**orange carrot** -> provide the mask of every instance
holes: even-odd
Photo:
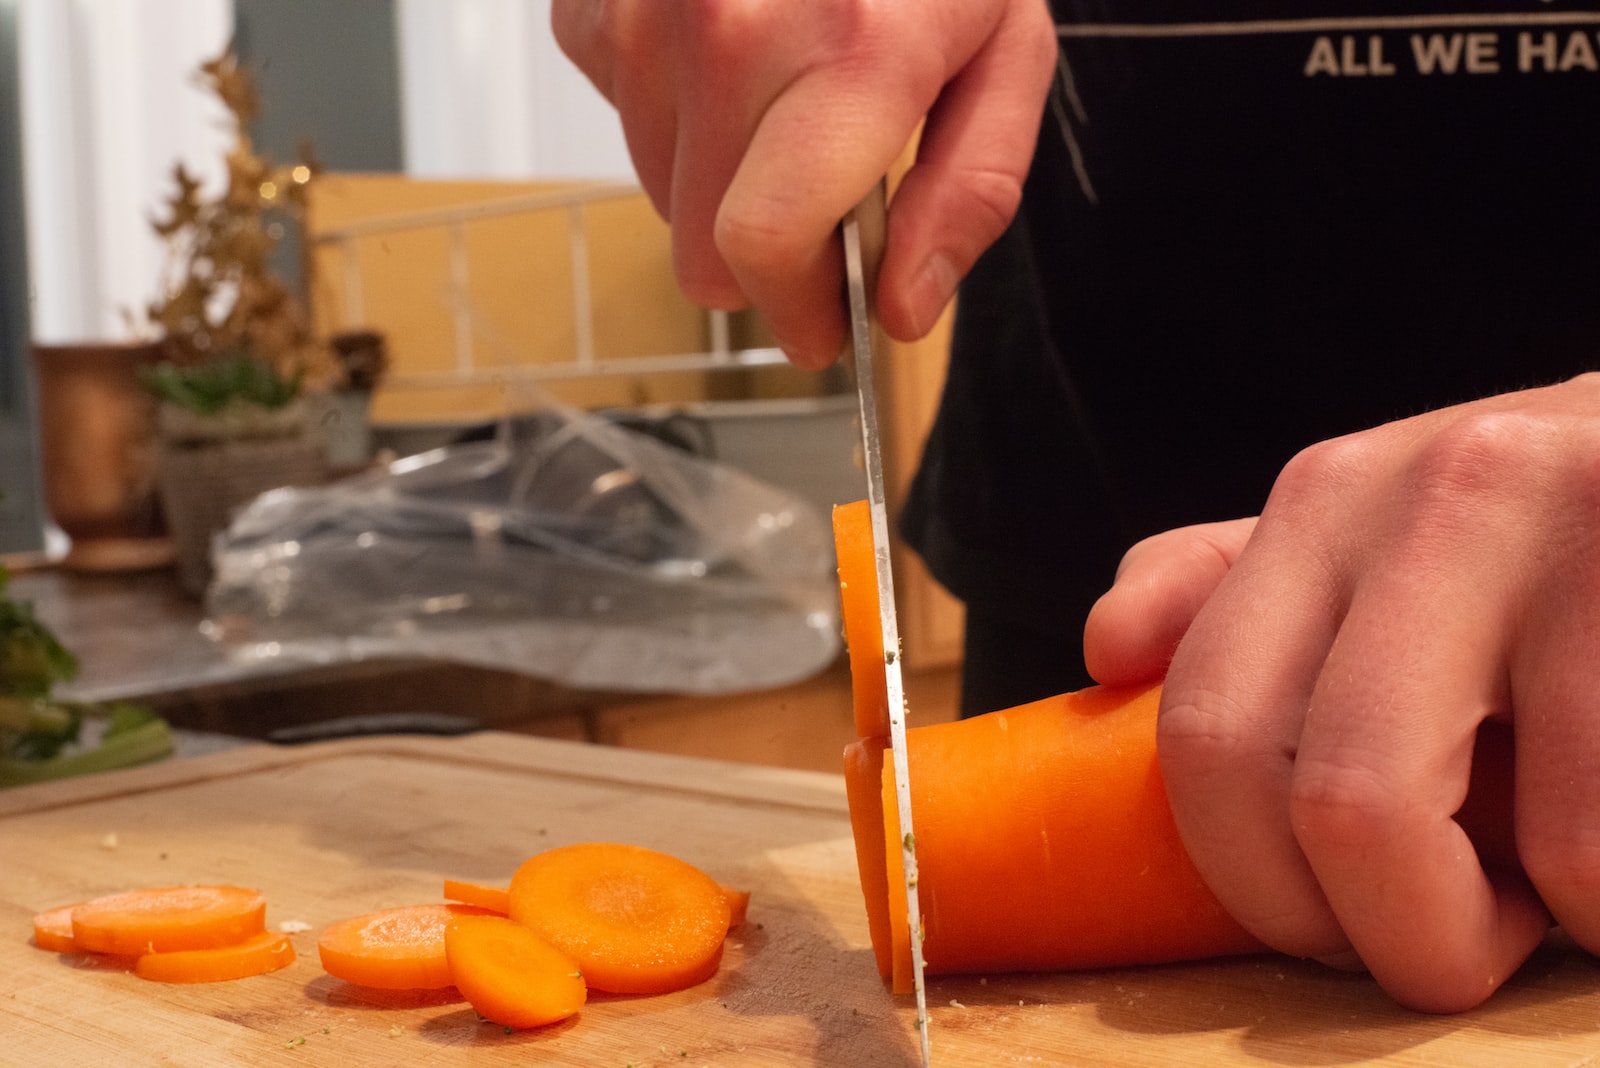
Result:
[[[1231,919],[1201,881],[1178,837],[1156,763],[1154,721],[1160,690],[1087,690],[955,723],[924,726],[907,731],[922,932],[908,932],[900,863],[903,851],[893,784],[893,760],[879,729],[876,692],[883,680],[883,664],[851,658],[852,671],[865,671],[868,709],[856,711],[862,738],[844,753],[847,788],[869,929],[879,970],[898,992],[910,990],[910,938],[920,936],[929,974],[1067,968],[1154,962],[1250,951],[1260,946]],[[876,630],[877,587],[860,588],[852,577],[874,566],[865,502],[834,509],[844,619],[859,620],[869,633]]]
[[[387,909],[342,920],[326,927],[318,938],[320,963],[329,974],[357,985],[386,989],[439,989],[453,985],[445,952],[445,929],[452,919],[467,915],[494,915],[491,911],[467,905],[424,904]]]
[[[209,948],[238,942],[264,931],[265,899],[258,891],[232,886],[175,886],[132,890],[103,897],[75,906],[71,914],[74,946],[79,950],[123,955]]]
[[[722,884],[721,889],[728,903],[730,912],[729,928],[741,926],[747,919],[750,891],[740,889]]]
[[[876,568],[868,503],[864,500],[835,506],[832,514],[841,597],[843,626],[851,673],[855,727],[858,737],[889,737],[890,731],[882,629],[879,614]]]
[[[1159,690],[1093,688],[962,721],[919,727],[907,733],[925,959],[930,973],[1067,969],[1191,959],[1253,951],[1261,946],[1232,920],[1203,883],[1180,842],[1155,759],[1155,719]],[[901,886],[892,869],[902,853],[890,755],[881,773],[881,833],[891,869],[883,880],[891,887]],[[889,971],[897,990],[908,988],[909,934],[897,913],[890,945],[905,958]]]
[[[76,952],[78,948],[73,936],[71,917],[76,904],[69,904],[44,911],[35,915],[33,921],[34,941],[39,948],[55,952],[67,953]]]
[[[483,908],[505,916],[509,911],[509,891],[505,888],[485,885],[467,881],[446,878],[443,883],[443,897],[449,901],[459,902]]]
[[[1225,911],[1201,880],[1178,836],[1155,753],[1160,686],[1119,689],[1095,687],[967,720],[907,730],[924,955],[929,973],[1039,970],[1147,963],[1242,953],[1262,948]],[[845,750],[844,769],[869,930],[878,967],[897,992],[910,992],[910,933],[907,928],[893,762],[876,724],[882,664],[851,658],[852,670],[866,673],[867,710],[857,709],[857,722],[868,730]],[[1457,816],[1487,868],[1519,872],[1511,813],[1514,748],[1507,726],[1487,722],[1479,730],[1466,802]],[[834,510],[844,618],[876,621],[876,591],[842,579],[871,567],[872,553],[864,503]]]
[[[134,966],[135,973],[142,978],[173,983],[202,983],[236,979],[263,974],[283,968],[295,961],[295,952],[288,936],[280,933],[264,931],[238,943],[211,948],[149,953],[138,956]]]
[[[887,977],[891,974],[892,927],[890,913],[889,873],[884,834],[885,825],[881,783],[889,741],[885,736],[863,738],[847,746],[844,753],[845,781],[859,876],[865,903],[870,937],[880,975]],[[898,889],[903,884],[897,880],[893,885]]]
[[[616,993],[653,994],[685,988],[706,980],[717,971],[730,918],[729,901],[715,880],[690,864],[654,850],[619,843],[591,842],[554,848],[526,860],[513,875],[510,891],[511,919],[526,924],[577,961],[589,988]]]
[[[522,1028],[546,1025],[570,1017],[584,1005],[587,993],[584,979],[575,961],[527,927],[501,915],[455,917],[446,927],[445,943],[449,968],[454,984],[477,1012],[489,1020],[509,1027]]]

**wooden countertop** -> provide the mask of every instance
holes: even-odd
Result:
[[[0,1061],[8,1065],[492,1065],[539,1061],[577,1066],[754,1065],[896,1066],[916,1064],[912,1003],[888,994],[874,972],[854,870],[842,781],[838,776],[650,754],[494,733],[450,739],[376,738],[294,748],[255,746],[128,771],[0,792]],[[939,978],[928,983],[934,1063],[1089,1065],[1576,1065],[1600,1054],[1600,967],[1556,937],[1485,1007],[1454,1017],[1426,1017],[1397,1008],[1367,979],[1275,957],[1081,974]],[[315,931],[335,919],[390,905],[438,899],[443,876],[503,881],[524,857],[551,845],[586,839],[622,839],[667,850],[752,893],[749,924],[734,933],[720,973],[705,985],[660,998],[595,997],[575,1019],[549,1029],[507,1034],[450,997],[367,993],[326,976],[316,961]],[[133,886],[216,881],[256,886],[267,894],[269,925],[296,920],[312,928],[294,939],[301,959],[280,973],[229,983],[170,987],[31,946],[28,921],[35,910]]]

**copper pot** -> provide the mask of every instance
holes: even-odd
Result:
[[[127,570],[164,566],[172,561],[172,546],[167,538],[156,489],[155,399],[139,379],[140,369],[158,363],[164,354],[159,342],[56,345],[34,345],[34,352],[45,498],[51,516],[74,543],[63,565],[84,570]]]

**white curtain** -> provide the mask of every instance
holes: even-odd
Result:
[[[562,178],[633,179],[634,174],[615,111],[559,51],[550,28],[550,0],[397,0],[406,172],[417,177],[491,179]]]
[[[33,335],[39,341],[121,340],[140,335],[143,309],[158,291],[162,251],[149,223],[170,188],[171,170],[179,159],[214,188],[224,180],[223,154],[232,141],[224,108],[192,81],[199,63],[220,53],[234,31],[231,0],[18,0],[19,35]]]

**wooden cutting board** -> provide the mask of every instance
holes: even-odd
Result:
[[[455,739],[369,738],[290,749],[254,747],[47,786],[0,792],[0,1065],[504,1065],[536,1062],[575,1066],[772,1065],[895,1066],[917,1063],[911,1000],[892,998],[875,975],[856,881],[841,779],[832,777],[489,733]],[[1477,1011],[1453,1017],[1424,1017],[1396,1008],[1368,980],[1274,957],[1071,975],[938,978],[928,984],[936,1065],[1354,1064],[1524,1066],[1589,1064],[1600,1051],[1600,969],[1585,955],[1554,938],[1506,989]],[[438,900],[443,876],[502,883],[524,857],[554,844],[593,839],[627,840],[669,851],[752,893],[749,924],[733,933],[720,974],[702,986],[656,999],[596,995],[576,1018],[549,1029],[507,1033],[450,996],[369,993],[326,976],[316,961],[315,932],[332,920],[386,906]],[[123,888],[189,882],[228,882],[257,887],[268,895],[268,924],[306,924],[294,966],[267,976],[220,984],[171,987],[30,945],[32,912]]]

